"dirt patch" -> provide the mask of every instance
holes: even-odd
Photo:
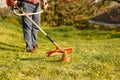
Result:
[[[107,10],[100,14],[100,15],[93,17],[90,19],[89,18],[89,23],[96,24],[98,24],[91,27],[93,28],[97,29],[96,28],[100,30],[111,31],[111,30],[120,31],[120,6],[116,5],[113,5],[115,6],[111,6],[113,7],[109,9],[111,10]]]
[[[118,8],[113,8],[109,11],[104,11],[104,13],[100,15],[94,17],[89,20],[90,23],[96,23],[102,25],[106,25],[104,24],[108,25],[106,24],[111,25],[113,25],[120,26],[120,7],[116,7]]]

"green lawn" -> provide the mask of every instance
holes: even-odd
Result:
[[[0,22],[0,80],[120,80],[120,32],[110,31],[89,30],[79,30],[70,26],[66,26],[51,28],[43,28],[52,38],[57,43],[63,48],[72,47],[74,51],[68,56],[72,59],[71,60],[70,62],[62,62],[60,61],[61,55],[52,56],[50,57],[46,57],[46,52],[55,49],[55,47],[40,31],[39,34],[38,40],[39,44],[39,49],[33,54],[27,53],[25,49],[25,45],[23,37],[22,29],[20,25],[15,25],[10,23],[4,22]]]

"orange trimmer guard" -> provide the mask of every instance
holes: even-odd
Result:
[[[72,53],[72,48],[66,48],[61,50],[58,48],[55,49],[57,50],[53,50],[46,53],[46,54],[48,57],[58,53],[64,53],[69,54],[67,53]]]

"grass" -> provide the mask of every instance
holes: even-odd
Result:
[[[52,38],[56,42],[63,48],[70,47],[74,48],[73,49],[73,53],[68,55],[71,59],[71,61],[67,63],[68,62],[62,62],[60,61],[61,55],[58,55],[50,57],[46,57],[46,52],[55,49],[54,45],[40,32],[38,37],[39,47],[35,54],[31,54],[27,53],[25,49],[25,45],[23,37],[22,29],[20,25],[15,25],[10,23],[4,22],[0,22],[0,80],[119,80],[120,78],[120,32],[110,31],[89,30],[79,30],[70,26],[65,26],[53,28],[43,28]]]

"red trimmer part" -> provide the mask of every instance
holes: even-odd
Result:
[[[60,53],[64,53],[69,54],[67,53],[72,53],[72,48],[68,48],[62,49],[64,51],[62,51],[58,48],[56,46],[56,49],[48,52],[46,54],[48,57],[53,55],[56,54]]]
[[[56,54],[62,53],[63,54],[61,60],[62,61],[69,62],[70,60],[70,59],[67,55],[67,54],[72,52],[72,48],[66,48],[61,50],[61,49],[58,48],[60,47],[56,47],[56,50],[53,50],[46,53],[46,54],[48,57]]]
[[[67,55],[63,55],[61,59],[61,61],[69,62],[70,60],[70,59]]]
[[[14,0],[6,0],[7,7],[8,6],[12,6],[12,1]]]

